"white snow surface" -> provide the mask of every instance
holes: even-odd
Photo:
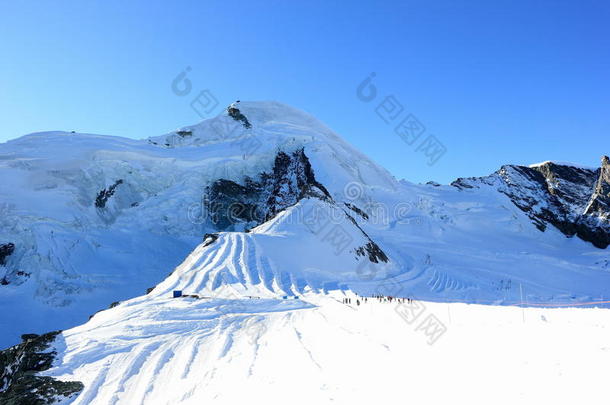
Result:
[[[597,168],[576,163],[564,161],[546,160],[548,161],[545,161],[528,165],[532,168],[541,166],[546,165],[550,163],[557,165],[563,166],[567,166],[576,168],[580,169],[591,170],[593,171],[597,169]]]
[[[138,298],[98,314],[86,324],[64,332],[54,346],[62,355],[54,368],[44,373],[61,379],[82,381],[86,387],[78,397],[64,403],[83,404],[236,404],[243,403],[286,404],[321,404],[410,403],[425,404],[454,403],[487,404],[541,403],[568,404],[594,402],[605,397],[605,371],[610,360],[609,332],[610,312],[603,309],[565,308],[561,309],[502,307],[460,304],[420,303],[416,310],[406,305],[372,300],[357,306],[354,293],[304,295],[301,299],[250,299]],[[341,303],[344,297],[352,297],[352,305]],[[434,328],[427,322],[428,316],[435,316]],[[410,313],[421,314],[413,319]]]
[[[603,386],[601,368],[608,361],[608,311],[600,308],[520,308],[509,305],[603,307],[610,294],[610,253],[577,238],[568,238],[551,226],[543,233],[493,183],[465,191],[451,186],[417,185],[397,180],[310,115],[275,102],[242,102],[237,106],[253,125],[247,129],[225,114],[170,134],[143,140],[60,132],[33,134],[0,145],[0,243],[15,242],[15,253],[7,258],[6,273],[19,269],[30,274],[0,287],[1,346],[17,343],[20,333],[65,329],[55,344],[59,359],[47,375],[84,382],[85,390],[71,402],[80,404],[217,403],[354,403],[406,399],[420,403],[456,402],[459,397],[472,403],[540,401],[565,403],[597,395]],[[204,188],[221,177],[239,182],[271,169],[277,151],[292,151],[303,147],[319,182],[329,191],[332,202],[308,197],[248,232],[219,232],[217,241],[201,241],[204,234],[216,231],[208,219],[200,217]],[[342,304],[343,296],[380,294],[416,299],[426,310],[420,319],[408,324],[396,303]],[[418,325],[429,314],[437,315],[448,331],[432,345]],[[373,263],[355,252],[371,239],[388,255],[389,262]],[[95,208],[96,195],[121,180],[104,208]],[[117,306],[86,318],[115,301],[124,301]],[[198,297],[170,298],[175,290]],[[344,243],[338,247],[332,231],[340,231]],[[591,389],[575,393],[575,381]],[[322,220],[311,224],[311,212],[321,214]],[[367,213],[366,218],[345,204]]]
[[[14,242],[16,252],[7,258],[6,274],[20,270],[28,274],[0,287],[0,306],[5,310],[0,322],[0,346],[17,343],[21,333],[63,329],[84,322],[90,315],[113,302],[133,297],[156,285],[196,247],[204,234],[216,230],[201,214],[204,188],[219,177],[239,182],[271,169],[276,152],[304,148],[318,181],[330,191],[334,205],[308,198],[247,235],[221,237],[220,245],[232,252],[259,252],[261,273],[275,276],[261,286],[240,277],[237,270],[216,289],[227,283],[262,295],[296,293],[307,287],[314,291],[349,288],[361,293],[374,293],[382,279],[397,284],[392,295],[412,296],[426,300],[513,304],[525,300],[529,302],[573,302],[594,300],[610,295],[609,254],[577,238],[569,239],[552,227],[542,234],[494,185],[473,191],[461,191],[449,186],[434,187],[399,181],[310,115],[276,102],[242,102],[237,106],[253,125],[249,130],[225,114],[180,130],[192,133],[184,138],[174,133],[144,140],[64,132],[34,133],[0,145],[0,243]],[[390,262],[369,265],[353,252],[365,242],[361,233],[343,214],[345,210],[389,257]],[[302,224],[312,205],[318,205],[334,219],[322,232]],[[333,246],[329,231],[337,226],[352,240],[342,252]],[[119,180],[123,180],[102,210],[94,206],[97,194]],[[368,220],[345,207],[346,202],[368,213]]]

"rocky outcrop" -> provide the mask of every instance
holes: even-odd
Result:
[[[212,222],[218,230],[244,231],[268,221],[287,208],[294,205],[303,198],[312,197],[335,203],[326,188],[316,180],[314,172],[309,161],[302,148],[290,153],[280,152],[276,155],[273,168],[270,173],[264,172],[259,175],[258,179],[246,178],[243,185],[230,180],[219,179],[206,189],[206,209]],[[364,231],[353,217],[341,208],[347,217],[369,242],[364,245],[355,249],[356,256],[367,256],[372,263],[388,262],[388,258],[382,250]],[[344,205],[367,221],[368,215],[353,204],[344,203]],[[214,239],[207,235],[204,239],[207,244],[213,243]]]
[[[6,243],[4,244],[0,244],[0,265],[3,265],[2,266],[6,264],[6,258],[12,254],[14,252],[15,246],[13,243]]]
[[[22,336],[23,342],[0,352],[0,403],[6,405],[33,405],[52,404],[77,395],[83,388],[83,384],[75,381],[60,381],[50,377],[37,375],[42,371],[49,369],[57,355],[56,351],[50,349],[60,331],[55,331],[43,335],[27,334]]]
[[[219,236],[217,233],[206,233],[203,238],[203,247],[209,246],[217,240]]]
[[[330,199],[330,195],[324,186],[317,182],[309,161],[302,148],[291,153],[280,152],[276,155],[272,171],[260,173],[257,179],[246,177],[243,185],[230,180],[219,179],[206,188],[206,209],[212,222],[218,230],[244,230],[260,224],[272,218],[279,212],[295,204],[304,197],[315,197],[323,199]]]
[[[107,188],[109,189],[102,189],[98,194],[95,201],[95,206],[98,208],[104,208],[109,198],[114,194],[116,189],[119,185],[123,183],[123,179],[118,179],[120,180],[114,181],[116,182]]]
[[[352,223],[363,235],[368,241],[365,245],[362,246],[355,249],[356,256],[360,256],[367,257],[373,263],[378,263],[382,262],[386,263],[390,260],[383,251],[370,237],[360,226],[356,220],[350,215],[344,211],[346,216]]]
[[[8,256],[12,255],[15,249],[15,244],[8,242],[10,243],[0,244],[0,266],[6,266],[6,261]],[[8,271],[0,280],[0,285],[8,285],[12,283],[9,281],[10,275]],[[20,271],[21,275],[25,275],[26,273]],[[29,273],[27,276],[29,277]]]
[[[248,119],[247,118],[236,106],[238,102],[234,103],[227,108],[227,111],[228,115],[237,121],[241,122],[243,126],[247,129],[251,128],[252,126]]]
[[[347,202],[344,202],[345,206],[356,213],[363,218],[363,219],[368,220],[369,218],[368,214],[355,205]]]
[[[597,247],[604,248],[610,245],[610,160],[607,156],[603,156],[601,167],[598,171],[599,173],[593,194],[592,194],[583,214],[579,219],[578,225],[579,227],[579,234],[583,239],[592,241]]]
[[[189,130],[180,130],[176,131],[176,133],[179,137],[183,138],[187,137],[191,137],[193,134],[193,132]]]
[[[367,256],[371,262],[375,263],[384,262],[388,262],[389,259],[386,255],[376,243],[371,240],[365,245],[356,249],[356,256]]]
[[[478,188],[484,185],[495,186],[501,192],[507,195],[516,206],[527,214],[538,229],[544,232],[549,224],[557,228],[568,237],[577,236],[599,248],[606,248],[610,243],[609,209],[610,205],[610,166],[608,158],[603,156],[601,168],[596,170],[569,165],[547,162],[533,166],[506,165],[490,176],[479,178],[459,178],[451,184],[462,190]]]
[[[31,273],[26,272],[19,270],[13,270],[7,272],[5,276],[0,280],[0,285],[10,285],[8,284],[17,285],[21,285],[31,277]]]
[[[597,216],[607,220],[610,212],[610,159],[606,156],[602,156],[602,164],[599,173],[594,192],[585,210],[585,215]]]

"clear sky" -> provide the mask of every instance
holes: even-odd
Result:
[[[189,106],[188,97],[179,97],[171,92],[171,81],[188,66],[194,90],[210,89],[223,105],[238,100],[277,100],[312,113],[399,178],[420,182],[431,180],[447,183],[456,177],[486,175],[505,163],[529,164],[545,160],[571,161],[597,167],[601,154],[610,154],[610,7],[609,1],[317,1],[103,1],[2,1],[0,5],[0,143],[33,131],[68,130],[142,138],[157,135],[201,120]],[[410,112],[427,128],[425,134],[410,146],[394,133],[394,126]],[[446,147],[446,152],[432,167],[417,146],[430,133]],[[374,110],[389,95],[403,106],[405,112],[387,124]],[[367,104],[356,97],[357,86],[373,71],[377,98]]]

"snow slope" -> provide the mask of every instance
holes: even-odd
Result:
[[[86,324],[65,332],[55,345],[62,355],[54,368],[44,373],[61,379],[83,381],[85,388],[72,404],[220,404],[253,403],[278,404],[412,402],[421,404],[460,403],[482,404],[547,403],[563,404],[593,402],[605,396],[605,369],[610,357],[608,324],[610,312],[600,309],[545,309],[426,303],[422,314],[411,322],[406,305],[372,300],[358,306],[352,293],[346,293],[355,302],[351,305],[341,304],[344,294],[310,295],[299,300],[158,298],[136,299],[99,314]],[[444,324],[441,333],[422,325],[429,314]]]
[[[14,244],[0,266],[1,346],[16,344],[21,333],[65,329],[52,344],[57,358],[45,375],[85,384],[82,392],[65,403],[233,403],[240,400],[271,403],[352,402],[405,399],[426,403],[469,399],[470,403],[556,401],[561,403],[600,395],[602,365],[607,361],[607,309],[610,294],[610,253],[578,237],[568,237],[545,216],[552,204],[559,214],[578,219],[595,187],[600,230],[605,229],[606,170],[594,186],[596,171],[567,167],[559,171],[586,170],[577,184],[553,177],[552,192],[578,188],[546,203],[535,200],[550,193],[546,182],[519,166],[503,167],[498,173],[481,179],[461,179],[449,186],[419,185],[397,180],[310,115],[275,102],[245,102],[210,120],[158,137],[140,141],[104,136],[58,132],[33,134],[0,145],[0,245]],[[381,295],[415,299],[415,306],[371,300],[355,306],[357,296]],[[590,388],[584,395],[564,381],[579,382]],[[177,289],[187,297],[170,298]]]
[[[90,315],[116,301],[139,295],[162,280],[200,241],[204,234],[215,230],[203,211],[204,188],[219,178],[241,181],[246,175],[255,175],[270,168],[278,150],[292,150],[306,145],[322,181],[331,186],[352,178],[390,187],[393,183],[391,176],[341,140],[335,134],[309,115],[277,103],[244,103],[243,109],[255,125],[248,131],[225,114],[190,128],[194,134],[189,143],[178,149],[155,144],[155,140],[176,137],[176,133],[140,141],[100,135],[53,132],[31,134],[0,145],[0,244],[13,243],[16,249],[0,269],[0,304],[5,314],[0,321],[0,347],[16,343],[20,334],[69,327],[85,321]],[[103,207],[97,207],[98,196],[113,190]],[[342,166],[341,172],[333,173],[337,164]]]
[[[244,292],[268,296],[342,288],[370,294],[381,280],[390,280],[392,295],[412,296],[428,300],[510,304],[521,301],[521,293],[528,302],[564,303],[597,300],[610,294],[609,253],[577,238],[567,238],[552,226],[542,234],[525,214],[495,184],[470,191],[448,186],[417,185],[397,180],[310,115],[276,102],[244,102],[237,105],[252,125],[248,128],[226,114],[162,136],[140,141],[99,135],[52,132],[33,134],[0,145],[0,243],[14,243],[15,251],[0,268],[0,305],[4,310],[0,347],[16,343],[20,334],[75,326],[111,303],[139,295],[160,282],[200,243],[204,234],[219,231],[206,212],[206,188],[221,178],[243,185],[246,180],[272,171],[279,152],[291,153],[303,149],[318,182],[330,193],[328,202],[312,197],[303,199],[247,234],[222,236],[216,246],[194,250],[203,256],[222,248],[226,255],[254,255],[257,271],[243,263],[212,271],[232,277],[191,278],[196,286],[169,278],[163,285],[212,292],[227,285]],[[388,262],[373,263],[361,254],[371,241],[389,258]],[[296,201],[300,198],[288,189],[279,191]]]

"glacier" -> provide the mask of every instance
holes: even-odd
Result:
[[[276,102],[238,102],[217,117],[144,140],[65,132],[35,133],[0,145],[0,243],[14,246],[0,265],[1,347],[17,344],[22,334],[62,329],[52,345],[57,360],[42,375],[85,384],[82,392],[65,400],[70,403],[234,403],[252,396],[273,403],[296,400],[285,396],[298,391],[297,403],[395,398],[404,381],[419,377],[408,367],[411,361],[432,380],[444,357],[463,350],[481,350],[480,358],[458,354],[475,378],[483,378],[491,363],[512,363],[508,370],[493,368],[507,379],[516,368],[524,381],[538,369],[525,365],[533,350],[543,357],[589,332],[594,334],[596,349],[586,355],[600,369],[606,356],[601,337],[610,291],[610,253],[604,244],[608,234],[607,183],[610,171],[606,158],[598,169],[549,161],[529,167],[508,165],[490,176],[457,180],[450,185],[417,184],[397,179],[309,114]],[[431,346],[401,315],[405,302],[372,299],[376,294],[421,302],[453,336]],[[540,371],[568,373],[579,361],[564,355],[555,366],[540,361]],[[510,346],[533,329],[540,335],[523,353],[496,350]],[[494,382],[474,397],[477,404],[502,389],[501,382]],[[437,380],[448,381],[460,373],[458,366],[448,366]],[[435,386],[433,381],[413,388],[421,399]],[[463,377],[457,378],[452,391],[466,395]],[[239,382],[244,390],[233,390],[227,380]],[[540,387],[528,386],[527,393],[538,395]],[[569,325],[576,319],[583,324],[579,331]],[[542,350],[546,338],[558,342]],[[172,298],[173,291],[181,291],[184,297]],[[556,384],[557,376],[542,384]],[[572,398],[570,391],[556,398]]]

